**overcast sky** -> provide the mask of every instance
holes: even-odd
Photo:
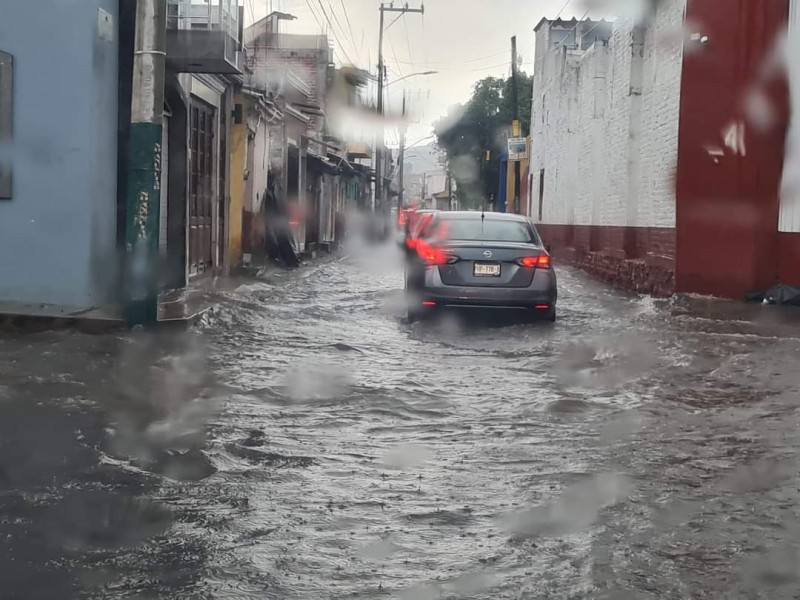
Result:
[[[388,110],[399,110],[403,91],[407,94],[412,120],[408,135],[409,145],[431,133],[433,124],[450,106],[467,100],[476,81],[487,76],[507,76],[510,72],[510,38],[515,34],[523,63],[522,69],[530,73],[533,65],[534,27],[542,17],[554,18],[565,4],[565,0],[426,0],[424,14],[406,14],[388,29],[384,42],[384,54],[389,73],[389,82],[414,72],[433,70],[438,71],[436,75],[412,77],[387,88]],[[354,62],[358,67],[377,72],[379,13],[380,0],[243,0],[247,22],[260,18],[273,9],[298,16],[296,21],[282,24],[285,33],[317,33],[333,29],[339,39],[329,33],[334,42],[336,63]],[[584,0],[570,0],[562,14],[562,18],[581,17],[585,12]],[[407,0],[410,8],[419,8],[422,0]],[[387,133],[387,144],[396,141],[396,131]],[[387,12],[387,27],[396,15]],[[321,5],[333,25],[327,23]],[[399,8],[406,0],[393,2]]]

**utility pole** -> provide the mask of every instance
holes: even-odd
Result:
[[[512,92],[513,112],[512,137],[521,137],[521,131],[519,117],[519,106],[517,76],[517,53],[516,36],[511,37],[512,55]],[[514,201],[513,212],[519,214],[520,210],[521,165],[519,159],[514,162]]]
[[[410,9],[407,5],[395,8],[392,4],[387,5],[382,3],[380,7],[380,24],[378,58],[378,88],[377,109],[380,119],[384,113],[384,88],[385,66],[383,56],[383,40],[385,28],[385,13],[401,13],[398,17],[408,13],[415,13],[424,14],[424,4],[418,9]],[[379,206],[385,209],[384,194],[384,180],[382,170],[382,151],[384,132],[381,118],[381,124],[379,128],[379,136],[375,151],[376,183],[374,210]]]
[[[448,166],[447,171],[447,181],[448,203],[448,210],[453,210],[452,186],[452,178],[450,170]]]
[[[406,96],[404,91],[402,106],[402,115],[403,121],[401,127],[400,141],[399,158],[399,193],[398,214],[405,206],[404,181],[404,158],[406,135],[405,114],[406,116]]]
[[[160,202],[166,41],[166,0],[137,0],[133,72],[131,126],[130,130],[125,248],[124,317],[128,327],[156,325],[158,316],[159,264],[158,238]]]

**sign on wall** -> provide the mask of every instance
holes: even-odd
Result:
[[[521,161],[527,159],[527,140],[523,137],[518,137],[516,138],[509,138],[508,143],[508,161]]]
[[[12,185],[11,152],[10,148],[12,131],[13,87],[13,59],[10,54],[0,51],[0,199],[12,199]]]

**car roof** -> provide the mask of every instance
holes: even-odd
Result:
[[[494,212],[462,211],[444,211],[439,213],[439,218],[450,220],[451,219],[480,219],[482,216],[486,219],[517,222],[529,222],[529,218],[525,215]]]

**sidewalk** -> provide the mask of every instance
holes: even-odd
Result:
[[[56,305],[0,301],[0,331],[16,331],[31,332],[72,328],[91,333],[103,333],[125,328],[122,306],[109,306],[86,309],[79,309]],[[162,293],[159,297],[158,318],[159,326],[187,326],[194,323],[212,306],[213,302],[209,294],[209,282],[204,280],[183,289],[175,290]]]

